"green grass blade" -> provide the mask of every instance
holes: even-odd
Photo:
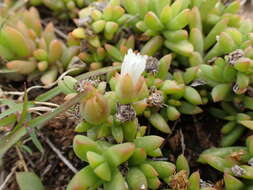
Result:
[[[48,91],[47,92],[40,95],[34,100],[36,101],[43,102],[47,101],[60,94],[61,92],[59,87],[58,86]]]
[[[15,114],[12,114],[8,115],[8,116],[1,119],[0,120],[0,127],[5,126],[11,125],[15,123],[17,118]]]
[[[11,133],[1,139],[0,140],[0,159],[6,152],[6,151],[19,141],[27,132],[27,130],[37,127],[37,128],[41,127],[48,121],[53,118],[54,118],[61,113],[64,112],[77,103],[86,96],[87,92],[82,92],[69,101],[63,104],[59,107],[54,110],[53,112],[49,112],[45,114],[35,118],[28,122],[27,122],[25,126],[23,126],[13,133]]]
[[[43,153],[44,151],[44,149],[41,143],[38,138],[35,130],[33,130],[30,134],[29,132],[32,141],[33,143],[40,152]]]

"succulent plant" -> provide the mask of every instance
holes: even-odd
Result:
[[[108,65],[121,66],[121,70],[106,73],[100,78],[92,78],[78,80],[70,76],[61,77],[58,81],[58,89],[66,95],[65,100],[68,101],[80,93],[85,92],[86,96],[80,100],[74,108],[76,119],[75,131],[84,134],[75,136],[73,144],[75,155],[88,164],[76,174],[68,185],[67,190],[88,190],[102,188],[106,190],[144,190],[148,189],[179,190],[216,190],[215,186],[202,180],[198,171],[192,172],[184,154],[178,156],[174,165],[162,156],[168,157],[166,147],[161,148],[164,142],[163,137],[151,135],[154,131],[162,136],[172,134],[170,125],[184,115],[195,115],[207,110],[215,117],[225,122],[221,129],[222,136],[219,147],[206,150],[200,155],[198,161],[203,164],[207,164],[222,173],[225,190],[249,190],[253,188],[253,136],[248,136],[245,146],[233,146],[245,133],[246,129],[253,130],[253,97],[252,93],[253,55],[253,25],[251,21],[239,16],[240,1],[226,2],[215,0],[131,0],[90,1],[68,0],[31,0],[29,3],[39,5],[44,4],[62,17],[74,17],[77,13],[79,18],[74,20],[77,26],[68,36],[66,44],[56,37],[53,24],[49,23],[44,30],[37,10],[32,7],[28,10],[19,11],[0,28],[0,47],[1,65],[9,71],[17,75],[6,76],[17,80],[24,75],[31,79],[40,76],[42,83],[49,85],[55,81],[59,73],[77,66],[81,72],[92,71]],[[11,1],[5,0],[7,6],[0,9],[0,16],[3,16],[11,5]]]
[[[204,151],[200,156],[198,161],[202,163],[208,164],[221,172],[225,173],[225,181],[226,183],[226,178],[231,178],[231,180],[238,181],[239,184],[239,180],[234,179],[233,177],[229,177],[229,175],[232,176],[244,179],[246,179],[247,184],[247,180],[251,181],[253,177],[252,152],[253,137],[249,136],[246,141],[246,146],[236,147],[212,148]],[[232,184],[227,183],[226,186],[227,186]],[[236,187],[235,187],[235,189],[241,189]]]
[[[176,169],[175,165],[169,162],[161,161],[154,161],[146,157],[149,156],[160,156],[158,153],[160,149],[159,148],[163,141],[162,137],[154,136],[150,136],[140,137],[136,139],[131,143],[126,143],[114,145],[108,143],[104,141],[94,141],[85,136],[77,135],[74,140],[74,150],[76,154],[80,159],[89,163],[90,164],[77,173],[73,178],[67,188],[69,190],[80,188],[85,189],[94,188],[102,186],[106,189],[131,189],[135,190],[140,189],[157,189],[162,182],[160,180],[168,181],[169,177],[173,175]]]
[[[139,120],[142,116],[146,117],[147,122],[160,131],[166,133],[172,133],[167,121],[173,121],[178,120],[181,114],[195,115],[203,112],[199,105],[206,103],[207,99],[206,94],[195,89],[186,84],[197,75],[190,71],[182,72],[175,72],[173,76],[168,72],[172,59],[172,55],[166,55],[159,60],[153,57],[136,54],[130,49],[124,57],[120,74],[116,73],[112,73],[108,74],[107,81],[100,81],[96,79],[91,79],[79,81],[69,76],[63,77],[58,84],[62,92],[71,98],[75,94],[82,91],[89,92],[90,95],[80,103],[79,108],[81,122],[77,125],[76,130],[80,132],[87,132],[88,136],[95,138],[113,136],[116,141],[121,144],[124,140],[133,141],[136,137],[145,135],[147,126],[141,126]],[[169,80],[164,80],[169,77]]]
[[[39,15],[38,11],[32,7],[28,10],[23,10],[17,13],[17,15],[12,19],[8,20],[1,29],[0,34],[0,55],[3,60],[4,64],[8,69],[16,72],[17,74],[12,76],[16,79],[19,75],[28,76],[32,78],[39,75],[42,83],[48,85],[55,81],[57,78],[58,74],[62,72],[68,67],[71,62],[73,57],[78,53],[79,49],[77,46],[70,47],[66,47],[62,41],[56,37],[54,27],[52,23],[47,24],[47,26],[43,29]]]
[[[221,140],[221,146],[230,146],[234,144],[243,134],[246,128],[251,129],[252,129],[252,115],[251,111],[247,111],[244,109],[247,109],[242,107],[238,107],[238,103],[237,105],[236,102],[222,102],[221,104],[221,108],[213,107],[209,110],[212,115],[217,118],[225,120],[226,122],[222,127],[221,132],[223,136]]]
[[[95,1],[93,0],[29,0],[30,4],[34,6],[44,5],[53,11],[53,13],[57,16],[62,19],[66,19],[70,17],[75,17],[78,13],[79,9],[82,8],[91,3]]]

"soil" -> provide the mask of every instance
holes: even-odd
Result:
[[[75,155],[72,149],[72,141],[75,134],[74,129],[75,125],[73,119],[70,119],[68,115],[60,115],[60,116],[48,122],[37,134],[39,135],[39,139],[43,146],[44,152],[42,153],[29,141],[25,144],[33,150],[32,155],[25,151],[22,151],[25,163],[29,171],[34,171],[41,179],[47,190],[62,190],[66,189],[66,186],[74,174],[74,172],[66,166],[66,165],[52,149],[45,140],[49,139],[52,143],[74,167],[78,170],[85,166],[85,163],[80,161]],[[222,123],[206,114],[195,116],[188,116],[181,120],[175,123],[171,122],[170,125],[173,130],[173,134],[169,136],[160,135],[167,139],[166,143],[164,144],[163,149],[166,155],[165,158],[173,162],[179,154],[184,153],[184,154],[189,162],[192,172],[199,170],[204,181],[205,180],[209,180],[214,183],[219,182],[222,176],[219,172],[206,165],[202,165],[196,162],[199,155],[203,150],[217,145],[221,136],[220,134],[220,130]],[[15,166],[17,171],[24,171],[24,168],[21,162],[16,148],[11,148],[4,157],[4,164],[1,173],[6,177]],[[19,189],[16,183],[15,177],[12,177],[5,188],[7,190],[17,190]],[[248,17],[253,19],[252,7],[248,5],[243,13]],[[50,101],[59,105],[64,101],[63,96],[59,96]],[[65,27],[65,32],[71,31],[72,22],[59,27]],[[20,90],[24,89],[24,84],[18,84]],[[15,88],[15,86],[10,87],[10,89]],[[40,93],[36,92],[33,96]],[[43,14],[47,14],[46,10]]]
[[[74,174],[64,163],[48,144],[45,139],[49,139],[52,144],[62,153],[65,158],[71,162],[74,167],[79,169],[83,167],[84,165],[75,155],[72,149],[72,141],[75,134],[74,129],[74,124],[73,120],[70,120],[68,115],[61,115],[56,118],[48,122],[37,134],[39,135],[39,139],[43,146],[44,152],[42,153],[37,150],[31,142],[25,143],[34,151],[31,156],[27,151],[21,151],[29,171],[33,171],[40,176],[47,190],[61,190],[66,189],[66,185]],[[10,173],[12,168],[18,165],[17,171],[23,171],[23,167],[20,164],[20,160],[16,150],[16,148],[11,148],[7,153],[4,158],[4,164],[3,168],[7,174]],[[6,190],[18,190],[18,187],[15,181],[14,177],[6,188]],[[61,104],[64,101],[62,96],[57,96],[52,102]]]

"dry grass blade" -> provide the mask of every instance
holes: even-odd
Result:
[[[13,133],[10,134],[4,137],[0,140],[0,158],[4,155],[6,151],[10,148],[22,138],[28,131],[28,130],[36,127],[38,128],[43,126],[46,122],[69,109],[69,108],[77,103],[86,96],[87,92],[82,92],[74,97],[73,99],[65,103],[59,107],[57,108],[52,112],[47,113],[35,118],[32,120],[28,122]]]

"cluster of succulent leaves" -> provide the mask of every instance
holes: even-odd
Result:
[[[79,9],[82,8],[91,3],[95,1],[93,0],[29,0],[29,3],[34,6],[39,6],[43,5],[47,7],[51,10],[53,11],[53,13],[61,19],[66,19],[70,17],[75,17],[78,13]]]
[[[151,136],[145,136],[150,126],[161,132],[170,134],[171,130],[168,123],[178,120],[184,114],[192,115],[202,113],[204,105],[214,103],[209,111],[214,116],[227,121],[221,130],[223,136],[221,142],[221,148],[206,150],[200,157],[199,162],[207,164],[224,173],[224,178],[226,189],[236,189],[251,188],[250,181],[252,177],[252,157],[247,147],[232,147],[248,128],[252,130],[252,105],[253,101],[250,95],[252,68],[252,23],[242,18],[237,14],[240,7],[239,0],[226,5],[215,0],[209,1],[196,1],[180,0],[172,2],[167,0],[157,2],[152,0],[140,1],[125,0],[121,1],[110,1],[104,9],[91,5],[80,11],[79,18],[76,22],[79,26],[69,36],[70,42],[78,43],[77,38],[86,48],[79,54],[79,58],[94,65],[108,60],[108,56],[99,56],[101,52],[106,52],[114,63],[122,62],[128,49],[137,49],[141,54],[150,56],[142,79],[134,86],[130,78],[123,77],[116,72],[108,73],[105,80],[91,79],[82,81],[78,81],[68,76],[59,82],[59,87],[67,94],[67,99],[85,89],[88,93],[87,98],[80,102],[79,109],[81,121],[75,131],[85,133],[87,137],[76,136],[76,138],[89,138],[100,143],[101,139],[119,144],[111,145],[99,153],[92,148],[98,155],[92,153],[87,150],[83,152],[85,146],[90,147],[86,142],[82,149],[75,140],[74,143],[75,151],[79,158],[90,164],[74,177],[70,184],[68,189],[74,189],[79,186],[88,189],[88,184],[81,184],[81,178],[85,179],[89,175],[102,181],[96,185],[103,185],[105,189],[115,187],[114,174],[122,180],[122,187],[117,189],[142,189],[141,184],[144,184],[143,189],[158,189],[158,179],[155,187],[150,181],[149,176],[141,166],[135,168],[137,178],[146,180],[136,185],[135,178],[131,179],[132,172],[131,155],[129,159],[125,158],[120,164],[127,161],[127,165],[116,167],[117,171],[107,171],[115,166],[120,166],[110,162],[114,157],[119,161],[118,156],[108,153],[112,147],[123,146],[130,142],[136,146],[135,142]],[[160,179],[165,189],[211,189],[215,187],[206,187],[200,181],[198,172],[194,173],[188,180],[189,171],[185,161],[183,169],[186,175],[180,180],[186,183],[176,182],[177,187],[172,179],[183,176],[179,171],[171,174],[171,170],[167,170],[170,174],[169,180]],[[149,156],[154,157],[162,157],[163,150],[157,149]],[[234,170],[238,169],[243,171],[239,176]],[[151,56],[161,57],[159,61]],[[123,110],[127,110],[129,114],[125,115]],[[141,125],[145,117],[145,126]],[[242,182],[235,177],[243,178]]]
[[[0,30],[0,50],[1,62],[8,73],[5,77],[20,81],[26,75],[30,80],[40,75],[42,83],[47,85],[53,83],[59,74],[69,69],[77,62],[81,62],[78,72],[94,71],[109,65],[120,66],[129,51],[135,51],[148,56],[145,70],[137,81],[126,75],[122,75],[117,71],[108,72],[99,78],[90,78],[81,80],[68,76],[60,78],[57,89],[66,94],[66,101],[70,101],[82,93],[86,93],[75,108],[75,116],[78,123],[74,130],[82,135],[75,135],[73,146],[76,156],[88,164],[75,175],[68,185],[68,190],[82,189],[89,190],[101,187],[107,190],[144,190],[148,189],[179,190],[214,190],[215,187],[201,180],[199,172],[191,173],[189,165],[185,157],[180,154],[175,164],[162,159],[166,154],[163,137],[150,134],[154,131],[159,134],[172,134],[170,125],[185,115],[197,115],[207,109],[212,116],[225,121],[221,129],[222,138],[220,142],[220,148],[212,148],[204,151],[200,156],[198,161],[203,164],[207,164],[224,174],[224,182],[226,190],[240,190],[253,188],[253,137],[249,135],[244,146],[233,146],[246,132],[253,129],[253,108],[252,87],[253,59],[253,22],[238,15],[240,4],[238,0],[228,3],[217,0],[114,0],[107,1],[49,0],[30,0],[31,4],[38,5],[44,4],[62,17],[73,17],[78,14],[79,18],[73,19],[78,26],[68,36],[66,44],[56,37],[54,26],[50,23],[43,29],[37,9],[22,10],[4,24]]]
[[[59,73],[61,73],[68,68],[71,64],[75,55],[79,52],[79,47],[75,46],[67,47],[60,39],[56,37],[54,25],[49,23],[43,28],[39,14],[36,8],[32,7],[28,10],[22,9],[15,13],[15,15],[5,20],[0,30],[0,50],[2,69],[6,73],[6,77],[12,80],[23,80],[26,75],[30,81],[35,78],[40,77],[41,82],[46,85],[53,83],[57,78]]]

